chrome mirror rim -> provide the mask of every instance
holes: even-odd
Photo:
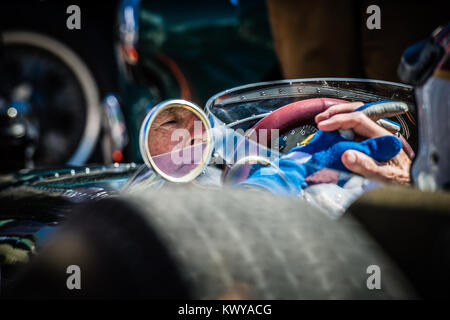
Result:
[[[209,163],[212,155],[213,143],[213,138],[211,130],[211,124],[207,116],[201,108],[189,101],[181,99],[169,99],[171,100],[166,100],[156,105],[146,116],[143,122],[142,121],[139,137],[139,146],[141,155],[144,161],[147,166],[154,169],[160,176],[169,181],[179,183],[186,183],[192,181],[202,173],[204,169]],[[185,108],[195,113],[202,122],[205,127],[205,131],[207,135],[205,152],[202,156],[202,161],[197,167],[186,175],[181,177],[174,177],[162,171],[155,163],[150,153],[149,148],[147,143],[151,125],[157,114],[170,107],[180,107]]]

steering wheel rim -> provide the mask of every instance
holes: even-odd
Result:
[[[280,134],[292,127],[308,123],[318,114],[326,110],[333,105],[344,103],[348,103],[349,101],[331,98],[312,98],[298,101],[288,104],[274,111],[256,123],[245,135],[247,137],[251,139],[256,138],[257,143],[261,143],[265,146],[270,147],[271,139],[271,130],[276,129],[280,130]],[[267,131],[267,137],[266,141],[259,142],[260,132],[263,129]],[[267,142],[268,145],[264,144]]]
[[[313,120],[316,115],[326,110],[333,105],[349,102],[345,100],[330,98],[312,98],[298,101],[288,104],[274,111],[256,123],[244,136],[255,141],[269,148],[271,143],[271,129],[278,129],[281,133],[293,126],[298,126],[304,124]],[[241,172],[240,179],[242,179],[250,173],[250,166]],[[266,141],[260,141],[260,130],[266,129]],[[224,182],[229,171],[229,167],[226,167],[222,175],[222,179]]]

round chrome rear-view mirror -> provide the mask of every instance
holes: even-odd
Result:
[[[173,182],[189,182],[196,178],[208,164],[211,156],[213,146],[210,122],[204,112],[197,106],[190,102],[183,100],[167,100],[154,107],[145,118],[141,127],[140,134],[140,152],[146,164],[151,167],[164,178]]]

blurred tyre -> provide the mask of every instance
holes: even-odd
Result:
[[[72,165],[81,165],[85,163],[92,153],[97,141],[100,131],[101,117],[99,85],[92,72],[80,56],[73,50],[56,39],[42,33],[25,31],[5,31],[3,35],[3,45],[4,67],[7,72],[7,86],[13,91],[20,87],[26,86],[30,92],[29,101],[33,112],[38,119],[40,130],[40,137],[34,160],[36,165],[50,166],[65,163]]]
[[[7,104],[17,92],[28,92],[27,102],[33,114],[25,114],[36,120],[40,135],[33,159],[36,167],[51,167],[63,165],[82,165],[88,162],[103,162],[101,147],[101,119],[100,100],[108,94],[118,92],[118,74],[114,46],[114,25],[116,17],[117,1],[105,3],[96,3],[80,1],[53,1],[5,1],[0,3],[0,66],[2,70],[0,76],[0,96]],[[81,29],[69,30],[65,24],[70,15],[66,12],[68,6],[76,3],[81,9]]]
[[[5,291],[10,297],[33,298],[80,298],[237,299],[408,299],[417,297],[414,290],[394,263],[352,217],[347,216],[337,221],[330,219],[316,208],[299,199],[278,198],[259,192],[231,189],[211,190],[189,187],[184,185],[150,192],[137,192],[132,195],[86,203],[76,208],[70,216],[40,249],[40,254]],[[83,274],[83,290],[67,290],[65,269],[72,264],[79,266]],[[380,290],[370,290],[367,285],[368,277],[367,268],[374,264],[382,270]]]

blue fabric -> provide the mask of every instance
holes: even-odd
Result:
[[[244,186],[254,186],[266,189],[277,195],[298,195],[302,188],[306,186],[305,179],[310,175],[324,168],[328,168],[346,172],[349,172],[341,161],[341,157],[344,152],[351,149],[359,151],[369,156],[379,162],[390,160],[398,154],[402,148],[401,140],[394,136],[386,136],[373,138],[358,142],[346,139],[338,131],[328,132],[319,130],[308,144],[304,146],[294,148],[285,156],[275,162],[281,171],[281,175],[275,168],[259,167],[253,171],[249,178],[238,185]],[[304,153],[311,156],[309,160],[303,163],[299,161],[300,158],[304,159]],[[362,106],[365,108],[372,104]],[[358,112],[364,108],[359,108]]]

